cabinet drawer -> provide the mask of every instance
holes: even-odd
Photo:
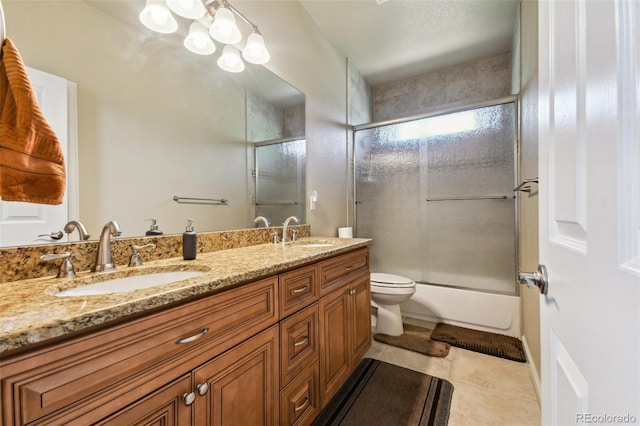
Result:
[[[124,379],[133,380],[160,361],[179,355],[207,343],[214,347],[212,357],[277,322],[277,276],[226,292],[135,320],[65,342],[2,362],[2,390],[14,396],[16,402],[10,407],[3,401],[5,414],[11,412],[9,424],[25,424],[74,403],[79,411],[90,410],[88,402],[108,395],[112,401],[120,396],[117,390]],[[122,399],[133,397],[128,392]]]
[[[319,355],[318,314],[318,304],[316,303],[289,317],[281,322],[280,332],[281,374],[281,387],[286,386],[291,380],[311,363],[317,361]]]
[[[284,273],[279,275],[280,295],[280,316],[283,318],[318,300],[317,271],[317,264]]]
[[[288,426],[295,425],[295,426],[310,425],[320,412],[319,383],[319,374],[318,363],[313,363],[298,376],[286,387],[282,390],[280,398],[281,410],[280,408],[281,415],[280,424]]]
[[[320,295],[321,297],[343,284],[339,279],[352,272],[364,267],[369,268],[369,250],[366,248],[354,251],[350,253],[320,262],[319,267]]]

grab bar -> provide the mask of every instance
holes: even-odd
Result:
[[[531,191],[531,187],[529,186],[525,186],[531,183],[535,183],[537,184],[539,180],[538,177],[534,177],[536,178],[523,179],[523,181],[512,191],[518,191],[530,193]]]
[[[504,195],[505,196],[481,196],[459,197],[450,197],[432,198],[428,198],[425,200],[429,202],[432,201],[448,201],[471,200],[505,200],[511,197]]]
[[[223,198],[219,199],[207,198],[195,198],[185,197],[173,196],[173,200],[178,203],[187,204],[207,204],[224,205],[228,205],[228,200]]]

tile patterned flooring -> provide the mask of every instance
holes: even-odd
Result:
[[[448,380],[454,385],[454,390],[448,426],[502,426],[529,426],[540,425],[540,409],[537,397],[527,364],[503,359],[458,348],[452,346],[447,358],[435,358],[381,343],[374,340],[372,346],[365,356],[408,368]],[[404,321],[432,329],[436,324],[406,318]]]

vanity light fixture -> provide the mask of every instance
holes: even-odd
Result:
[[[201,18],[206,14],[206,10],[201,0],[166,0],[167,6],[176,14],[185,18],[193,19],[197,19]]]
[[[217,62],[220,67],[226,71],[235,73],[242,72],[245,68],[242,58],[247,62],[260,65],[267,63],[270,57],[263,38],[257,27],[226,0],[146,0],[146,5],[140,14],[139,19],[145,26],[154,31],[166,34],[176,32],[178,28],[178,23],[171,12],[181,17],[192,20],[189,28],[189,32],[184,41],[184,45],[189,51],[201,55],[211,55],[216,51],[215,40],[225,45]],[[239,52],[242,34],[236,23],[236,16],[252,27],[252,32],[247,38],[241,57]]]
[[[244,71],[245,66],[240,57],[238,49],[232,45],[226,45],[223,50],[222,54],[219,58],[217,62],[218,66],[224,70],[230,72],[234,73],[238,73]]]
[[[201,21],[193,21],[190,26],[189,33],[184,41],[184,46],[192,52],[201,55],[211,55],[216,51],[216,47],[209,35],[207,27]]]
[[[214,20],[209,30],[211,37],[217,41],[224,44],[231,45],[241,42],[242,36],[236,24],[233,12],[225,6],[224,6],[217,9],[215,13]]]
[[[151,30],[161,33],[166,34],[177,32],[178,24],[163,0],[146,0],[146,5],[139,16],[140,21]]]

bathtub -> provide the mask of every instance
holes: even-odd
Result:
[[[516,295],[505,295],[419,283],[417,283],[415,293],[410,300],[401,304],[402,315],[409,317],[431,322],[444,322],[455,325],[474,329],[507,335],[519,338],[522,336],[521,327],[520,298]]]

